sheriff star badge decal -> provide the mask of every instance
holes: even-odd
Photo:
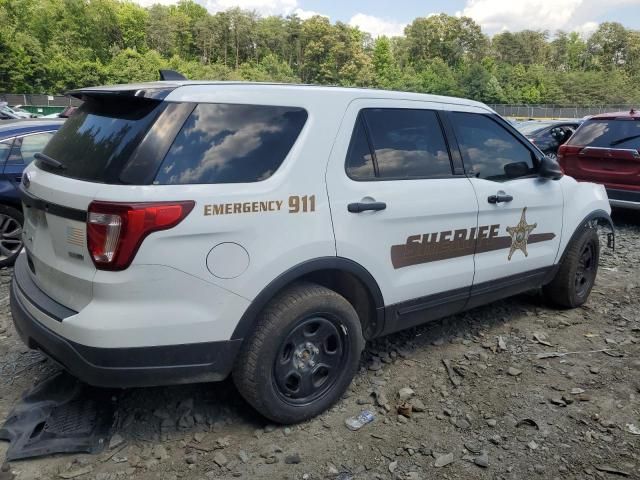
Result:
[[[526,219],[526,213],[527,207],[524,207],[519,223],[515,226],[505,228],[511,237],[512,241],[509,254],[507,259],[510,261],[515,251],[520,249],[524,254],[526,258],[528,256],[527,247],[528,239],[531,232],[537,227],[537,223],[531,224],[527,224]]]

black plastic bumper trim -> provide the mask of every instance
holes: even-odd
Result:
[[[33,195],[26,191],[23,185],[19,186],[20,196],[25,208],[32,208],[44,211],[53,215],[84,223],[87,218],[87,213],[86,211],[69,207],[49,202]]]
[[[636,191],[615,189],[607,189],[607,195],[610,200],[616,200],[628,202],[635,202],[640,203],[640,191]]]
[[[14,281],[24,296],[41,310],[46,315],[58,321],[61,321],[69,317],[77,314],[77,312],[66,307],[57,302],[45,294],[34,282],[29,271],[27,257],[27,253],[19,255],[14,267]]]
[[[101,348],[82,345],[66,339],[43,325],[26,309],[17,292],[24,292],[19,277],[13,277],[10,298],[11,310],[16,330],[27,346],[41,351],[82,381],[95,386],[122,388],[216,381],[225,379],[231,371],[237,354],[242,343],[242,339],[223,341],[160,346],[117,348]],[[38,309],[40,307],[32,297],[26,296]]]

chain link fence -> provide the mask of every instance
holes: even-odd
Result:
[[[603,113],[621,111],[627,111],[633,108],[640,107],[628,104],[595,106],[567,106],[545,105],[521,105],[499,104],[490,104],[489,106],[502,116],[520,118],[578,118]],[[29,111],[39,109],[39,114],[46,110],[54,110],[58,111],[68,106],[79,106],[83,102],[74,98],[62,95],[30,94],[0,94],[0,102],[7,102],[10,106],[19,105],[26,106]]]
[[[595,106],[574,106],[536,105],[519,105],[493,104],[489,106],[502,116],[506,117],[527,118],[551,118],[555,119],[566,118],[582,118],[587,116],[611,112],[628,111],[639,106],[629,105],[631,104]]]

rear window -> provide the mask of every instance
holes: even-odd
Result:
[[[595,119],[586,121],[575,133],[568,143],[572,145],[611,148],[621,148],[640,149],[640,120],[633,120]]]
[[[42,162],[38,162],[39,168],[61,175],[88,181],[108,183],[119,183],[119,175],[131,155],[154,122],[162,109],[160,101],[132,97],[120,98],[109,97],[108,100],[87,99],[74,115],[68,119],[42,152],[65,165],[65,169],[54,169]]]
[[[535,122],[529,122],[527,123],[520,124],[515,127],[524,135],[531,135],[539,132],[553,125],[553,123]]]
[[[228,104],[198,104],[182,127],[162,163],[153,184],[211,184],[257,182],[269,178],[283,162],[299,135],[307,119],[307,113],[304,109],[294,107]]]

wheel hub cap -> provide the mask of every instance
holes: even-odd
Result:
[[[342,371],[345,360],[348,356],[344,332],[340,326],[333,321],[322,317],[311,317],[301,321],[298,325],[293,327],[281,345],[274,366],[273,375],[277,392],[290,403],[299,404],[308,403],[320,397],[329,390]]]

